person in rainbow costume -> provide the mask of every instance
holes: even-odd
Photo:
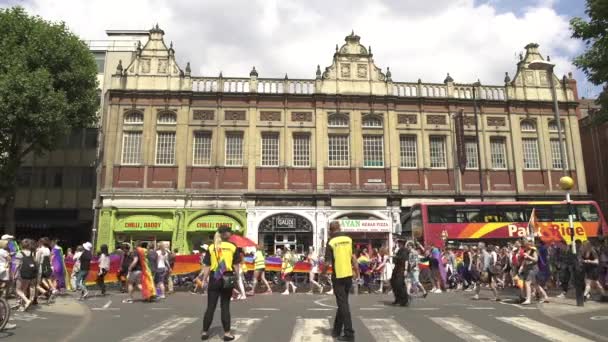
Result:
[[[360,273],[363,279],[363,287],[367,289],[368,293],[373,293],[374,291],[370,288],[371,278],[371,272],[372,270],[370,266],[370,259],[367,250],[365,248],[360,251],[360,254],[357,260]]]
[[[53,272],[52,277],[55,284],[55,288],[61,293],[71,289],[69,277],[65,264],[65,259],[62,248],[58,245],[57,240],[52,240],[51,263]]]
[[[127,277],[129,298],[124,300],[123,303],[134,303],[133,294],[136,287],[140,289],[143,301],[152,301],[156,296],[156,290],[153,276],[147,255],[146,243],[140,242],[130,255],[131,262],[128,268],[128,273]]]

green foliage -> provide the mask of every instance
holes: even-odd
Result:
[[[597,120],[600,122],[608,121],[608,1],[604,0],[587,0],[586,7],[586,13],[589,17],[589,21],[577,17],[570,20],[570,25],[573,32],[573,37],[580,39],[586,44],[587,50],[581,55],[574,59],[574,63],[577,67],[581,68],[591,82],[596,85],[604,85],[603,90],[599,97],[598,101],[602,108]]]
[[[29,153],[41,153],[61,145],[69,131],[74,127],[83,127],[93,125],[97,120],[96,112],[98,108],[97,71],[95,60],[86,45],[62,23],[53,23],[36,16],[30,16],[20,7],[0,9],[0,198],[3,191],[9,190],[14,186],[15,174],[25,155]]]

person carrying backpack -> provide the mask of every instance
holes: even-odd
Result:
[[[54,295],[56,291],[52,282],[51,279],[53,272],[51,265],[51,253],[50,246],[51,248],[51,243],[49,238],[44,237],[39,240],[39,247],[36,252],[36,263],[38,266],[39,281],[37,287],[39,295],[46,296],[48,302],[52,301]]]
[[[12,277],[16,280],[16,292],[21,300],[21,306],[20,311],[24,311],[28,309],[32,303],[34,298],[34,292],[31,288],[36,279],[38,269],[35,260],[34,250],[35,246],[35,242],[30,239],[24,239],[21,243],[21,250],[15,255],[16,265],[15,272]]]

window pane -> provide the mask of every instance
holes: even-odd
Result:
[[[261,166],[279,166],[279,135],[275,133],[263,133],[262,135]]]
[[[589,204],[577,204],[576,206],[576,210],[578,214],[578,221],[589,222],[597,222],[599,221],[599,217],[597,209],[593,206]]]
[[[20,167],[17,174],[17,185],[20,187],[28,187],[31,185],[32,181],[32,167]]]
[[[126,124],[142,124],[143,122],[143,113],[137,112],[132,112],[125,115],[124,122]]]
[[[497,209],[499,218],[501,222],[527,222],[527,221],[523,207],[519,206],[509,206],[499,205]]]
[[[467,159],[467,163],[466,168],[469,169],[477,169],[478,167],[478,161],[477,146],[476,141],[477,140],[468,138],[465,142],[465,150]]]
[[[158,123],[161,124],[175,124],[176,122],[176,118],[175,114],[171,113],[163,113],[158,116]]]
[[[243,137],[242,133],[228,133],[226,136],[226,142],[225,140],[226,148],[226,153],[225,157],[227,166],[241,166],[243,162],[242,149]]]
[[[95,184],[96,180],[96,176],[95,169],[92,167],[82,167],[81,170],[80,186],[86,188],[92,188]]]
[[[525,169],[540,169],[540,164],[538,146],[537,139],[524,138],[523,140],[522,138],[523,159]]]
[[[555,169],[563,169],[563,165],[560,151],[559,146],[559,139],[551,139],[550,142],[551,151],[552,163],[552,168]],[[564,150],[564,154],[566,154],[566,150],[565,141],[564,139],[563,146]],[[566,168],[567,166],[567,157],[566,159]]]
[[[94,56],[97,67],[97,72],[101,74],[104,73],[105,67],[105,52],[93,52]]]
[[[506,146],[504,138],[493,137],[490,142],[491,146],[491,161],[493,169],[506,169],[507,165],[506,164]]]
[[[536,131],[536,127],[534,123],[526,120],[527,121],[522,121],[520,124],[521,130],[524,132],[534,132]]]
[[[331,114],[328,119],[328,126],[333,127],[348,127],[349,125],[349,118],[347,115],[341,114]]]
[[[211,164],[211,134],[206,132],[197,132],[194,134],[193,151],[193,165],[203,165],[207,166]]]
[[[456,207],[450,206],[428,206],[429,223],[451,223],[456,222]]]
[[[367,128],[381,128],[383,127],[383,123],[382,118],[374,115],[365,115],[362,122],[362,127]]]
[[[430,166],[433,168],[442,168],[446,167],[445,139],[445,137],[439,136],[433,136],[429,138],[430,144]]]
[[[71,131],[68,141],[68,147],[73,148],[81,148],[82,142],[82,129],[80,128],[73,128]]]
[[[142,150],[141,146],[142,138],[142,132],[124,132],[123,137],[122,164],[140,164],[142,161]]]
[[[171,165],[175,164],[175,132],[159,132],[157,136],[156,155],[156,165]]]
[[[328,141],[328,166],[349,166],[349,136],[343,135],[330,135]]]
[[[297,134],[293,136],[293,166],[305,167],[310,166],[310,135],[301,134]]]
[[[363,136],[363,151],[364,167],[381,167],[384,165],[383,160],[383,136],[371,135],[369,136]]]
[[[408,168],[417,168],[417,136],[406,136],[402,135],[400,138],[400,147],[401,167]]]

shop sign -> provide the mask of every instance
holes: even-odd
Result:
[[[152,216],[132,216],[120,220],[117,229],[120,230],[163,230],[163,220],[158,217]]]
[[[276,218],[275,216],[276,223],[275,227],[279,229],[295,229],[296,227],[296,219],[295,217],[281,216],[277,216]]]
[[[241,227],[239,223],[234,219],[230,217],[222,215],[207,215],[199,218],[193,221],[189,226],[189,230],[194,231],[214,231],[223,226],[228,226],[234,231],[240,231]]]
[[[386,220],[337,220],[340,224],[342,231],[347,232],[391,232],[390,222]]]

